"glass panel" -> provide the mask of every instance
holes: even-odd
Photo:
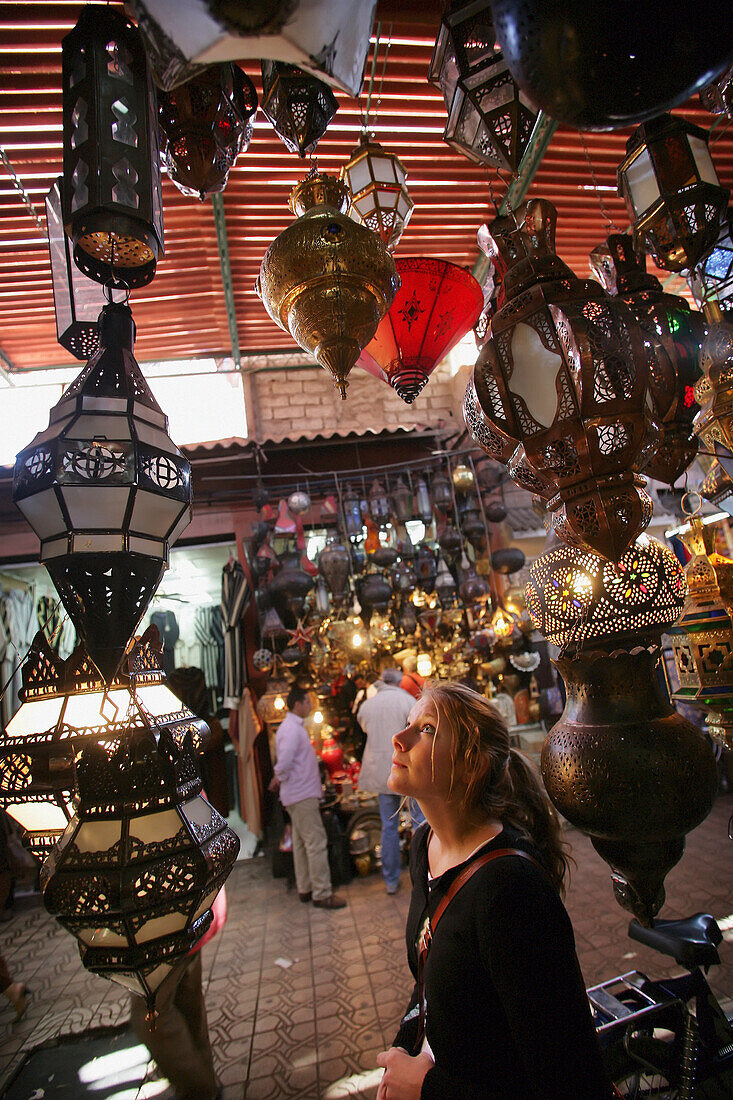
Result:
[[[120,840],[121,834],[121,820],[112,820],[110,821],[90,821],[82,823],[75,837],[75,843],[80,852],[87,853],[98,853],[102,859]],[[112,855],[116,859],[120,857]]]
[[[82,409],[88,412],[106,412],[119,413],[122,417],[127,415],[127,398],[100,397],[84,395],[81,403]]]
[[[689,144],[689,139],[687,133],[672,133],[653,144],[652,153],[658,179],[658,184],[662,194],[674,194],[684,187],[697,182],[695,167]]]
[[[129,425],[125,416],[101,416],[81,415],[67,434],[68,439],[84,439],[127,440],[131,439]]]
[[[147,492],[139,489],[136,494],[130,526],[131,532],[165,538],[171,528],[178,520],[183,506],[180,501],[168,499],[164,496]]]
[[[76,730],[83,730],[87,729],[103,731],[111,723],[124,721],[130,707],[130,694],[127,688],[115,688],[105,695],[102,691],[75,694],[69,696],[64,716],[64,722]]]
[[[170,935],[183,929],[187,923],[187,915],[182,913],[174,912],[161,917],[152,919],[141,926],[135,935],[135,942],[143,943],[156,938]]]
[[[199,827],[207,829],[211,828],[214,814],[212,807],[203,796],[199,796],[182,805],[182,811],[188,820]]]
[[[57,696],[26,701],[22,704],[8,724],[6,730],[7,737],[22,737],[44,733],[55,729],[61,712],[62,705],[64,701],[63,697]]]
[[[171,965],[162,964],[146,975],[146,981],[150,988],[154,991],[158,989],[162,983],[171,972],[173,968]]]
[[[114,202],[135,209],[139,206],[139,196],[135,190],[138,180],[138,174],[135,168],[127,159],[123,159],[112,166],[112,174],[117,182],[111,189],[111,197]]]
[[[75,105],[71,115],[72,131],[70,138],[70,144],[72,149],[76,148],[88,139],[88,125],[86,120],[86,116],[88,108],[86,101],[81,97]]]
[[[75,936],[88,946],[101,947],[125,947],[129,944],[126,938],[106,928],[87,928],[76,931]],[[135,989],[137,987],[129,985],[127,988]]]
[[[349,168],[349,185],[353,196],[371,183],[371,176],[368,163],[368,157],[366,156]]]
[[[138,136],[134,127],[137,121],[137,117],[135,112],[123,97],[112,103],[111,110],[114,117],[111,128],[114,140],[132,147],[138,147]],[[137,172],[134,177],[133,184],[137,182]]]
[[[190,713],[184,705],[170,690],[164,683],[138,687],[135,694],[141,708],[155,719],[169,714]]]
[[[175,526],[171,531],[168,537],[169,546],[172,546],[191,521],[191,510],[186,508]]]
[[[635,214],[639,216],[652,206],[660,196],[660,192],[650,155],[647,149],[644,149],[627,168],[624,175],[628,192]]]
[[[689,142],[701,181],[720,186],[719,179],[706,142],[692,134],[689,138]]]
[[[72,533],[70,551],[102,553],[126,550],[124,535],[120,532],[109,534],[92,534],[86,532],[76,535]]]
[[[71,179],[72,187],[71,212],[75,212],[82,207],[88,202],[88,188],[86,184],[86,179],[88,175],[88,167],[84,161],[80,159],[77,163],[73,171]]]
[[[166,453],[177,454],[178,450],[172,442],[169,436],[161,429],[157,429],[147,424],[136,419],[135,426],[138,437],[140,441],[156,448]]]
[[[531,416],[541,425],[548,427],[554,422],[558,405],[557,377],[563,365],[562,355],[545,348],[536,330],[527,324],[520,322],[515,327],[511,342],[513,369],[508,385],[512,393],[522,398]]]
[[[121,529],[124,517],[130,490],[125,487],[104,487],[94,485],[78,487],[63,486],[63,496],[70,515],[72,526],[78,529],[97,529],[114,528]]]
[[[147,554],[163,558],[165,554],[165,546],[163,540],[147,539],[131,535],[129,538],[129,549],[131,552]]]
[[[26,832],[49,833],[56,832],[60,833],[66,828],[67,819],[61,808],[52,801],[25,803],[5,806],[7,812]]]
[[[130,820],[129,830],[130,835],[140,840],[143,844],[147,844],[164,840],[177,836],[183,827],[179,814],[174,810],[166,810],[156,813],[143,815]]]
[[[395,184],[396,180],[395,173],[393,167],[394,162],[391,158],[385,157],[375,157],[372,162],[372,166],[374,177],[377,182]]]
[[[115,982],[135,993],[139,995],[144,995],[145,991],[140,980],[134,972],[121,972],[117,971],[114,977]]]
[[[34,496],[18,501],[17,505],[41,540],[61,533],[66,529],[62,513],[55,494],[51,488]]]
[[[219,888],[207,894],[198,907],[192,917],[192,921],[194,921],[204,913],[212,904],[219,892]]]

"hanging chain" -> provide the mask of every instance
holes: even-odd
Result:
[[[374,124],[376,127],[376,122],[381,102],[382,93],[384,80],[388,57],[390,51],[393,28],[393,23],[390,23],[387,42],[382,65],[377,96],[377,100],[374,112]]]
[[[583,131],[579,131],[580,140],[584,151],[585,157],[589,167],[592,181],[596,196],[598,199],[602,215],[607,223],[607,227],[611,228],[620,233],[622,231],[609,213],[604,201],[600,190],[593,163],[591,159],[590,155]]]
[[[377,63],[377,58],[380,44],[381,26],[381,21],[377,21],[374,46],[371,65],[366,103],[364,111],[360,111],[362,127],[362,132],[368,136],[369,128],[369,114],[374,85]]]
[[[16,173],[4,149],[0,145],[0,159],[4,165],[11,179],[12,183],[42,236],[47,239],[47,230],[22,182]]]

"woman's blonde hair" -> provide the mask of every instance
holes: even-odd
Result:
[[[460,759],[464,765],[465,790],[461,800],[461,808],[466,814],[493,817],[512,826],[533,843],[558,890],[564,894],[563,883],[572,861],[568,845],[563,836],[559,817],[547,795],[536,767],[525,755],[511,746],[508,729],[499,712],[486,697],[459,683],[434,682],[425,686],[422,696],[431,699],[438,714],[437,737],[445,725],[450,736],[453,768]]]

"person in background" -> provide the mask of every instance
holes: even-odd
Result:
[[[381,836],[382,871],[388,895],[398,891],[402,862],[399,831],[400,796],[391,792],[387,784],[392,762],[392,736],[405,727],[407,717],[415,700],[400,687],[402,676],[401,669],[384,669],[376,685],[377,693],[362,703],[357,714],[357,719],[367,738],[358,782],[360,790],[377,792],[382,827]]]
[[[304,720],[312,709],[309,692],[293,685],[286,698],[287,713],[276,733],[276,752],[277,760],[269,790],[279,790],[280,800],[291,820],[293,859],[296,882],[300,900],[304,903],[312,902],[315,907],[330,909],[340,909],[346,906],[346,900],[333,893],[327,850],[327,838],[319,807],[322,789],[318,760],[304,725]]]
[[[417,657],[413,654],[406,656],[402,663],[403,673],[400,684],[401,688],[409,693],[415,699],[419,698],[426,680],[417,672]]]
[[[406,933],[409,966],[416,978],[415,990],[391,1049],[377,1056],[384,1070],[376,1100],[612,1100],[615,1093],[603,1066],[576,953],[572,925],[560,898],[569,859],[559,820],[530,762],[510,744],[507,726],[488,699],[457,683],[432,684],[412,707],[406,728],[396,734],[389,787],[395,794],[417,798],[427,818],[411,845],[410,864],[413,888]]]

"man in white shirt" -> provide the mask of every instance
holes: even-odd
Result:
[[[312,901],[318,908],[339,909],[346,905],[346,901],[333,893],[327,853],[327,839],[320,813],[319,804],[322,788],[318,762],[303,722],[312,709],[309,692],[294,685],[289,691],[286,701],[288,711],[276,734],[276,763],[270,789],[279,790],[280,801],[290,814],[295,877],[300,900],[305,903]]]

